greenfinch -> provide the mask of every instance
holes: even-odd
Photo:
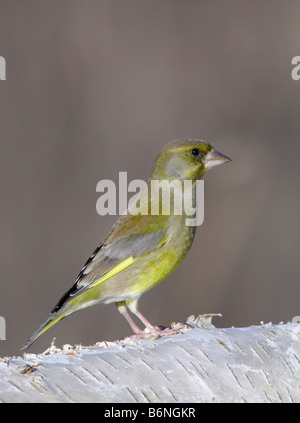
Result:
[[[102,243],[98,246],[82,268],[74,284],[61,298],[51,312],[50,316],[38,329],[26,343],[23,348],[27,350],[39,337],[60,320],[80,310],[98,303],[116,303],[118,309],[128,322],[135,334],[151,333],[158,336],[168,334],[170,330],[154,326],[138,311],[138,301],[142,294],[148,291],[165,279],[182,261],[191,247],[197,227],[186,225],[187,211],[183,208],[181,214],[170,213],[163,214],[160,206],[158,214],[150,214],[149,207],[162,201],[161,196],[153,202],[150,189],[151,181],[192,181],[192,197],[195,193],[196,181],[200,180],[206,171],[218,165],[231,161],[228,157],[220,153],[211,145],[201,140],[193,139],[181,139],[169,143],[160,153],[157,157],[150,177],[147,183],[149,190],[141,191],[139,213],[130,213],[130,205],[127,212],[120,216]],[[133,320],[128,310],[135,315],[147,328],[146,332],[141,330]],[[173,189],[169,198],[173,206],[176,193]]]

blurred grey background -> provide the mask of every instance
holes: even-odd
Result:
[[[96,183],[103,178],[118,181],[119,171],[128,171],[128,179],[147,179],[156,156],[165,144],[180,136],[206,139],[234,161],[205,174],[205,222],[199,229],[190,253],[180,266],[168,279],[141,298],[140,309],[152,323],[166,325],[173,321],[184,321],[191,314],[219,312],[224,316],[213,321],[218,327],[245,326],[267,322],[287,321],[300,314],[299,251],[300,247],[299,142],[300,83],[291,79],[292,57],[300,54],[299,1],[267,0],[64,0],[0,0],[0,53],[7,61],[7,81],[0,81],[0,126],[1,242],[0,264],[1,272],[0,315],[6,317],[7,341],[0,341],[0,355],[18,355],[20,347],[47,316],[60,297],[73,283],[84,262],[105,236],[117,217],[96,214]],[[130,328],[113,305],[91,307],[66,319],[55,326],[32,347],[31,352],[43,352],[55,336],[58,347],[65,343],[86,345],[103,340],[111,341],[130,334]]]

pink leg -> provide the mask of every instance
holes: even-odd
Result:
[[[123,302],[116,303],[116,304],[119,311],[124,317],[127,321],[135,334],[140,334],[144,332],[135,324],[135,323],[129,314],[126,308],[126,306],[124,302]]]
[[[153,326],[137,309],[134,312],[133,310],[134,313],[141,321],[146,327],[152,335],[153,334],[162,336],[165,335],[170,335],[178,333],[179,329],[181,329],[185,327],[185,325],[179,325],[177,329],[168,328],[162,329],[156,326]]]
[[[156,328],[143,316],[141,312],[140,312],[136,309],[134,312],[134,313],[141,321],[150,331],[157,329],[159,328]]]
[[[138,311],[137,306],[137,299],[131,299],[133,300],[128,300],[121,302],[116,303],[119,310],[124,316],[130,325],[136,337],[141,338],[141,337],[145,338],[153,335],[160,336],[171,335],[176,334],[182,329],[186,326],[182,324],[176,324],[175,327],[171,328],[160,329],[159,327],[153,325]],[[146,327],[148,331],[143,331],[139,328],[137,326],[132,319],[127,310],[126,305],[128,306],[130,311],[137,316]]]
[[[144,332],[136,325],[131,317],[128,312],[129,311],[124,311],[126,312],[122,313],[125,318],[131,327],[133,331],[136,334],[140,334]]]

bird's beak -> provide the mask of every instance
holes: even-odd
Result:
[[[232,160],[228,157],[219,152],[215,149],[214,148],[206,155],[205,162],[205,169],[208,170],[214,167],[231,161]]]

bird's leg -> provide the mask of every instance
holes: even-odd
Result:
[[[181,325],[178,329],[166,328],[162,329],[157,326],[153,326],[142,314],[142,313],[138,311],[137,306],[137,300],[133,300],[129,301],[127,299],[126,303],[128,306],[131,312],[135,314],[141,321],[144,324],[151,334],[163,336],[164,335],[170,335],[178,333],[178,330],[183,328],[184,326],[185,325]]]
[[[144,324],[151,334],[162,336],[167,335],[173,335],[177,333],[178,333],[178,331],[184,327],[184,325],[180,325],[178,328],[178,329],[168,328],[161,328],[157,326],[154,326],[136,309],[134,313],[142,322]]]
[[[126,305],[124,301],[122,302],[117,302],[116,305],[119,311],[124,317],[127,321],[131,327],[134,333],[137,334],[143,333],[143,332],[135,323],[128,312],[126,308]]]
[[[137,310],[139,309],[135,309],[133,312],[141,321],[146,327],[150,332],[154,332],[155,331],[160,329],[158,327],[154,327],[142,314],[142,313]]]
[[[157,331],[161,330],[157,327],[155,327],[138,311],[137,306],[137,299],[130,299],[132,300],[127,300],[126,303],[132,313],[136,315],[141,321],[149,331],[151,333],[158,333],[155,331],[159,330]]]

